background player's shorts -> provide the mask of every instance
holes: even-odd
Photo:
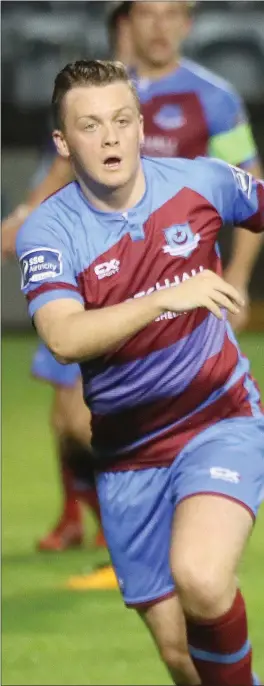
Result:
[[[172,593],[175,588],[169,565],[169,555],[172,521],[175,508],[183,499],[199,493],[221,494],[241,503],[255,516],[263,496],[264,476],[264,417],[257,418],[250,417],[225,420],[202,432],[185,447],[171,466],[162,468],[153,468],[136,471],[97,474],[97,486],[105,535],[122,594],[127,605],[135,606],[157,600]]]
[[[75,363],[67,365],[63,365],[56,361],[51,352],[47,349],[45,345],[41,343],[38,347],[32,362],[31,371],[34,377],[44,380],[52,384],[62,386],[70,387],[75,385],[80,375],[80,370],[79,365]]]

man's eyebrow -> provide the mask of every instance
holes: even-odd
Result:
[[[99,121],[100,120],[98,116],[93,114],[84,114],[86,115],[82,115],[76,119],[78,120],[78,121],[82,119],[91,119],[95,121]],[[112,116],[116,116],[125,110],[129,110],[131,112],[133,111],[131,107],[128,105],[126,105],[119,108],[113,112]]]

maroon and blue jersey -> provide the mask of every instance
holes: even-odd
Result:
[[[17,237],[17,251],[22,271],[22,289],[28,299],[30,317],[47,302],[65,298],[75,298],[87,309],[102,308],[112,306],[131,299],[147,296],[157,290],[175,287],[207,268],[221,275],[221,264],[217,242],[219,230],[224,222],[260,231],[264,224],[264,186],[244,171],[215,160],[154,159],[142,158],[146,183],[145,195],[137,205],[125,212],[103,212],[91,207],[77,182],[73,182],[46,201],[28,218]],[[259,392],[250,375],[248,360],[242,355],[227,319],[219,320],[204,308],[179,315],[167,311],[133,337],[106,354],[81,364],[85,400],[92,413],[93,448],[109,460],[109,469],[133,469],[170,464],[182,448],[201,431],[222,419],[245,416],[262,416]]]
[[[143,151],[145,155],[164,157],[181,157],[193,159],[197,156],[208,156],[220,158],[229,163],[245,167],[257,158],[257,153],[251,130],[241,98],[226,81],[191,61],[183,59],[177,68],[162,78],[152,81],[146,78],[139,78],[132,74],[138,93],[144,118],[145,140]]]

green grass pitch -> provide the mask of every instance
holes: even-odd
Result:
[[[54,522],[59,511],[60,495],[54,449],[48,425],[51,391],[46,384],[35,382],[29,375],[30,360],[36,344],[34,337],[4,337],[2,352],[2,508],[3,548],[2,571],[2,682],[4,686],[37,685],[89,685],[170,684],[169,679],[144,628],[134,612],[125,609],[117,591],[96,591],[76,592],[65,590],[62,586],[70,575],[88,571],[95,561],[101,561],[106,554],[89,551],[89,535],[85,550],[58,555],[35,553],[35,542]],[[248,606],[250,633],[255,653],[254,668],[264,678],[264,648],[263,637],[264,615],[264,513],[262,509],[241,568],[241,579]],[[242,349],[251,358],[253,371],[264,393],[264,335],[248,335],[241,338]],[[87,519],[87,532],[94,533],[94,522]]]

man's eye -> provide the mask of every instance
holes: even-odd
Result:
[[[119,117],[118,122],[121,126],[124,126],[128,124],[129,123],[128,119],[124,118],[120,118]]]
[[[96,124],[94,123],[89,123],[85,125],[85,130],[92,131],[96,129]]]

